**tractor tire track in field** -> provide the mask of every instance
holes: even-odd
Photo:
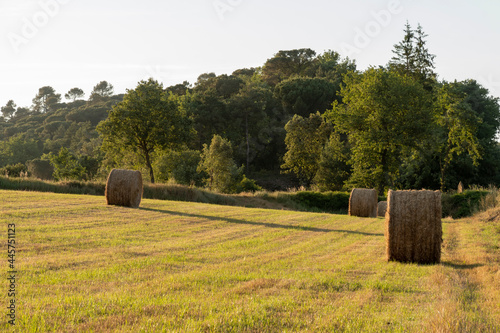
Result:
[[[444,235],[443,252],[441,263],[437,270],[431,277],[431,282],[436,288],[436,296],[439,300],[437,307],[434,312],[434,316],[429,321],[430,332],[496,332],[495,325],[489,314],[483,311],[482,306],[485,300],[482,292],[484,288],[479,271],[487,264],[480,261],[475,253],[468,252],[465,243],[470,241],[461,231],[461,225],[454,221],[447,221]]]

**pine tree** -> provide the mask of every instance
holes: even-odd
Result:
[[[429,36],[424,33],[422,28],[419,23],[415,33],[415,70],[422,80],[430,79],[435,77],[435,73],[433,71],[434,67],[434,61],[435,55],[429,53],[427,48],[425,38]]]
[[[427,48],[425,39],[429,36],[424,33],[422,26],[418,24],[417,30],[413,30],[408,22],[405,24],[405,35],[402,41],[394,46],[393,52],[395,55],[389,63],[389,66],[404,74],[412,76],[418,80],[426,86],[430,86],[436,75],[433,70],[434,68],[434,61],[435,55],[431,54]]]
[[[415,36],[414,32],[409,23],[407,22],[405,26],[405,35],[403,39],[400,43],[394,45],[393,53],[396,55],[391,59],[390,65],[392,65],[406,73],[410,73],[414,71],[415,67],[415,55],[414,40]]]

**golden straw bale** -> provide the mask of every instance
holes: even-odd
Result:
[[[110,173],[107,180],[105,192],[106,201],[108,205],[115,205],[136,208],[138,208],[140,204],[143,191],[142,174],[138,171],[119,169],[113,169]]]
[[[423,264],[439,263],[441,255],[442,233],[442,227],[441,216],[442,212],[441,203],[441,192],[437,191],[392,191],[390,190],[388,194],[388,204],[386,216],[386,226],[385,235],[386,239],[387,259],[390,261],[411,262]]]
[[[362,189],[356,188],[351,191],[349,202],[349,216],[368,217],[377,217],[377,206],[378,200],[377,191],[373,189]]]
[[[386,212],[387,208],[387,201],[380,201],[378,204],[378,216],[381,217],[385,217]]]

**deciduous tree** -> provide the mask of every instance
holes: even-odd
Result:
[[[124,97],[123,101],[113,107],[106,120],[99,124],[98,129],[103,138],[103,148],[108,151],[112,151],[117,148],[131,151],[141,158],[150,173],[150,182],[155,183],[154,171],[152,165],[155,151],[159,149],[178,147],[188,140],[190,133],[190,123],[187,117],[178,107],[178,102],[173,95],[166,95],[162,85],[153,79],[146,81],[141,81],[134,90],[128,90]]]
[[[296,115],[285,125],[286,135],[285,141],[287,149],[283,159],[284,162],[282,166],[286,173],[293,173],[303,182],[307,185],[310,185],[318,170],[321,155],[323,148],[329,137],[331,132],[331,127],[324,120],[319,113],[310,114],[309,118],[303,118],[302,116]]]
[[[318,170],[314,178],[314,183],[321,191],[335,191],[342,190],[346,181],[348,180],[352,172],[351,167],[349,164],[350,154],[350,148],[347,141],[341,137],[340,133],[332,133],[329,139],[322,150],[318,166]]]
[[[238,140],[244,148],[245,156],[246,173],[249,174],[250,170],[250,163],[256,155],[257,146],[262,146],[267,144],[271,139],[262,128],[269,125],[269,118],[267,112],[271,106],[272,93],[258,84],[248,84],[237,94],[232,97],[228,102],[228,107],[231,113],[231,121],[230,128],[234,138]]]
[[[318,112],[323,113],[330,107],[335,98],[335,85],[325,78],[306,78],[298,77],[285,80],[278,84],[275,89],[275,95],[282,103],[285,112],[291,115],[296,114],[307,117],[312,113]]]
[[[386,187],[392,184],[397,175],[404,151],[416,147],[417,143],[428,135],[428,130],[432,121],[431,104],[432,98],[419,82],[411,77],[391,70],[370,68],[364,74],[354,74],[345,79],[346,86],[341,90],[341,95],[345,104],[334,103],[334,108],[328,115],[333,121],[338,131],[347,134],[352,148],[351,162],[353,166],[353,174],[350,181],[354,185],[368,187],[376,187],[381,195]]]
[[[264,81],[273,87],[280,82],[294,75],[302,76],[308,74],[306,69],[310,68],[313,63],[316,52],[307,48],[302,49],[288,50],[279,51],[273,58],[267,60],[263,68],[262,76]]]
[[[232,192],[233,191],[237,181],[237,176],[242,172],[236,166],[233,157],[233,153],[232,146],[229,140],[225,139],[218,135],[214,135],[209,146],[205,143],[201,156],[201,161],[198,168],[198,172],[205,172],[209,175],[207,181],[210,188],[226,193]]]
[[[475,166],[478,166],[481,155],[481,149],[477,135],[480,123],[480,118],[474,114],[470,105],[464,101],[464,97],[459,91],[456,84],[451,84],[445,83],[439,90],[437,94],[435,120],[437,125],[432,140],[438,156],[440,164],[440,173],[441,191],[445,190],[445,181],[446,173],[452,161],[461,154],[466,153],[470,156]]]

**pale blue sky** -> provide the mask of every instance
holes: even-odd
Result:
[[[50,85],[63,96],[70,88],[79,87],[85,91],[87,99],[94,85],[103,79],[114,85],[116,93],[124,93],[127,88],[133,89],[140,80],[153,77],[168,86],[187,80],[193,84],[199,74],[207,72],[229,73],[239,68],[260,66],[281,49],[311,48],[319,53],[330,49],[355,59],[360,69],[386,64],[392,56],[393,45],[402,40],[404,25],[407,19],[414,28],[419,22],[427,34],[429,50],[436,55],[436,70],[440,77],[449,81],[473,78],[489,89],[492,95],[500,97],[500,70],[497,61],[500,50],[498,39],[500,32],[500,0],[359,0],[343,1],[321,0],[209,0],[163,1],[143,0],[139,1],[71,0],[0,0],[0,107],[12,98],[19,106],[28,106],[40,87]]]

